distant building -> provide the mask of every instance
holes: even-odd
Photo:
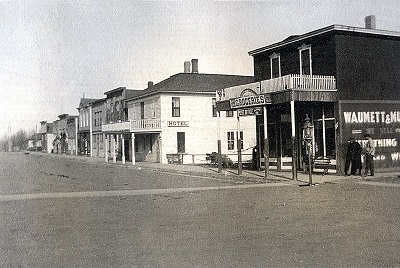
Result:
[[[41,136],[41,139],[42,151],[47,153],[51,153],[53,149],[54,134],[53,133],[53,123],[47,123],[47,121],[41,121],[40,123],[40,127],[39,132]]]
[[[249,52],[254,60],[254,74],[256,83],[241,87],[233,87],[222,90],[218,104],[219,110],[236,110],[235,101],[240,101],[244,90],[249,89],[253,91],[255,98],[263,98],[268,101],[260,105],[256,103],[252,106],[266,107],[266,120],[261,116],[257,116],[257,125],[262,126],[256,129],[258,145],[264,149],[263,138],[268,138],[269,168],[303,170],[305,163],[305,145],[303,127],[306,116],[310,117],[313,124],[313,142],[312,153],[314,158],[329,158],[331,163],[329,169],[333,172],[343,172],[348,137],[353,137],[363,145],[363,134],[370,133],[376,145],[375,166],[378,170],[386,170],[399,169],[400,163],[400,33],[374,29],[375,22],[368,22],[369,28],[361,28],[338,25],[330,26],[300,35],[291,36],[280,42],[256,49]],[[266,128],[268,135],[263,135]]]
[[[53,122],[53,129],[54,139],[52,144],[53,146],[53,153],[64,154],[77,154],[77,132],[78,116],[73,116],[65,114],[58,115],[59,119]]]

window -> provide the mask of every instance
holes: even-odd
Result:
[[[240,149],[242,150],[244,148],[243,145],[243,131],[240,131],[239,134],[240,136],[237,137],[238,140],[240,137],[240,145],[241,143]],[[237,132],[236,133],[237,135]]]
[[[141,117],[139,118],[144,119],[145,118],[145,114],[143,113],[145,113],[144,102],[140,102],[140,111]]]
[[[281,75],[280,56],[280,54],[274,53],[270,56],[270,60],[271,78],[273,78],[280,77]]]
[[[178,97],[172,97],[172,117],[180,117],[180,98]]]
[[[185,132],[177,132],[177,152],[180,153],[185,153]]]
[[[311,46],[303,44],[299,49],[300,65],[300,74],[303,75],[312,75],[312,69],[311,50]]]
[[[217,117],[216,101],[216,98],[212,98],[212,113],[213,117]]]
[[[156,104],[157,103],[153,102],[151,104],[151,116],[152,118],[156,118]]]
[[[234,144],[235,144],[234,140],[235,140],[234,136],[234,132],[233,131],[231,132],[227,132],[227,138],[228,150],[234,150]]]
[[[234,115],[234,114],[233,110],[229,110],[227,111],[226,112],[226,117],[233,117]]]

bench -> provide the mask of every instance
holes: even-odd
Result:
[[[323,175],[327,174],[328,172],[329,167],[331,163],[331,159],[328,157],[316,157],[318,158],[314,159],[314,164],[313,162],[314,169],[323,169]]]

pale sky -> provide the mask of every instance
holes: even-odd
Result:
[[[0,1],[0,86],[1,90],[0,107],[0,138],[6,135],[9,124],[13,134],[20,129],[33,130],[40,121],[53,122],[62,113],[77,115],[77,109],[81,97],[102,98],[105,92],[118,87],[126,87],[130,89],[145,89],[149,80],[157,83],[177,73],[183,72],[184,62],[195,58],[199,60],[199,73],[253,75],[253,63],[248,51],[280,41],[291,35],[304,33],[334,24],[364,27],[364,16],[375,15],[377,29],[400,31],[400,0],[320,0],[230,1],[185,1],[75,0],[27,1]]]

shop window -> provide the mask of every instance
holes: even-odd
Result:
[[[172,117],[180,117],[180,98],[178,97],[172,97]]]
[[[227,140],[228,150],[232,150],[236,149],[234,148],[235,142],[234,133],[233,131],[231,132],[227,132]]]
[[[241,138],[240,139],[240,148],[242,151],[244,147],[243,146],[243,131],[240,131],[239,134],[239,136],[237,136],[237,139]],[[236,135],[238,135],[238,132],[236,132]]]

